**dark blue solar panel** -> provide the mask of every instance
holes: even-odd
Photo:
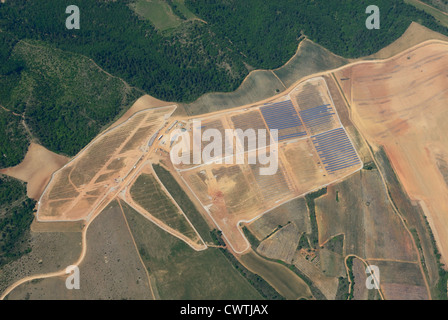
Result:
[[[360,162],[358,156],[345,131],[341,127],[327,132],[313,136],[312,139],[314,145],[318,153],[327,172],[332,173],[354,165]]]
[[[300,112],[300,116],[303,120],[304,124],[307,128],[315,128],[320,127],[328,123],[331,123],[334,114],[333,110],[329,104],[324,105],[308,109]]]
[[[281,134],[279,133],[278,140],[282,140],[290,138],[302,136],[306,135],[301,121],[291,101],[290,100],[286,101],[272,104],[267,104],[260,108],[262,114],[265,120],[267,125],[270,130],[283,130],[297,127],[301,131],[296,133],[290,133]]]

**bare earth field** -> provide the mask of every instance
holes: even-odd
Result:
[[[148,142],[164,124],[165,120],[176,108],[172,106],[144,110],[135,114],[126,121],[102,134],[85,148],[71,161],[55,174],[46,189],[39,202],[37,216],[39,220],[51,221],[88,219],[101,204],[109,202],[115,193],[119,191],[122,184],[146,155],[149,149]]]
[[[357,64],[340,72],[337,78],[350,77],[350,81],[342,81],[342,87],[352,107],[352,119],[371,145],[383,146],[402,184],[412,200],[419,202],[428,218],[444,260],[448,259],[448,195],[447,174],[445,164],[448,158],[448,139],[444,120],[448,115],[446,104],[448,97],[448,43],[433,41],[425,43],[383,62]]]
[[[21,180],[27,182],[27,197],[38,200],[42,194],[52,174],[66,164],[69,160],[68,158],[54,153],[40,145],[32,142],[29,147],[26,155],[23,161],[17,166],[0,170],[0,173],[8,175]]]
[[[316,214],[319,227],[319,244],[323,243],[333,236],[340,234],[345,234],[345,255],[353,254],[365,258],[396,259],[408,261],[417,261],[417,257],[411,236],[407,233],[400,219],[393,211],[381,182],[378,172],[374,170],[362,170],[339,184],[329,187],[326,195],[316,200]]]

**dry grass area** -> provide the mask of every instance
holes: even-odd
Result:
[[[141,214],[161,227],[173,235],[183,240],[197,250],[203,250],[207,248],[193,225],[159,180],[153,169],[151,164],[146,164],[142,170],[129,185],[125,192],[125,201]]]
[[[323,293],[326,298],[330,300],[334,300],[336,296],[338,285],[338,279],[335,277],[330,277],[324,274],[320,268],[314,263],[306,259],[301,253],[297,251],[294,258],[293,262],[294,266],[302,272],[306,276],[311,279],[314,285]]]
[[[316,216],[319,228],[319,244],[325,243],[329,239],[340,234],[345,234],[344,256],[353,254],[363,258],[382,259],[395,259],[407,261],[417,261],[418,257],[410,235],[406,230],[398,215],[394,212],[388,199],[386,191],[377,170],[362,170],[339,184],[328,187],[326,195],[316,200]]]
[[[285,164],[286,175],[295,182],[293,185],[297,195],[304,194],[318,187],[318,186],[327,184],[329,180],[327,173],[320,163],[317,153],[314,148],[312,142],[308,139],[285,145],[280,156]]]
[[[65,283],[66,276],[55,277],[31,281],[23,284],[13,290],[7,298],[11,300],[21,300],[25,299],[38,300],[88,300],[153,299],[152,293],[146,268],[142,263],[124,216],[118,203],[114,201],[91,223],[87,232],[87,249],[85,257],[79,266],[80,276],[80,290],[67,290]],[[60,267],[59,269],[65,268],[68,264]]]
[[[346,134],[340,122],[328,88],[323,77],[310,79],[291,89],[289,94],[275,99],[272,103],[279,103],[268,110],[264,104],[211,115],[206,117],[189,119],[189,130],[198,125],[194,120],[201,120],[202,129],[217,129],[224,137],[226,129],[273,129],[279,124],[283,129],[282,121],[289,125],[290,113],[298,119],[300,124],[293,127],[304,132],[302,136],[289,132],[284,134],[278,144],[278,169],[275,174],[265,175],[260,174],[261,163],[248,164],[247,160],[271,152],[273,147],[253,149],[248,148],[247,141],[235,138],[234,143],[240,145],[246,159],[245,164],[232,164],[220,163],[221,156],[216,157],[213,162],[177,166],[178,172],[223,233],[224,237],[236,252],[241,253],[250,247],[239,227],[240,222],[250,222],[266,212],[288,201],[337,181],[359,170],[361,163],[355,151],[355,156],[343,155],[348,146],[352,144],[348,137],[345,143],[332,133],[335,130],[345,136]],[[349,165],[345,165],[345,158],[357,159]],[[209,146],[203,142],[201,147],[196,150],[202,150]],[[331,164],[328,159],[341,156]],[[290,107],[282,107],[290,100]],[[189,138],[193,144],[192,133]],[[230,161],[236,163],[235,157]]]
[[[78,258],[81,252],[81,240],[82,242],[81,232],[31,232],[30,242],[31,252],[23,256],[19,259],[4,266],[0,269],[0,295],[11,285],[25,277],[59,271],[68,266],[73,264]]]
[[[168,106],[172,106],[174,104],[173,103],[160,100],[149,95],[144,95],[137,100],[136,100],[134,104],[115,122],[113,124],[111,127],[115,127],[126,121],[133,115],[138,112],[142,111],[149,108],[156,108]]]
[[[166,232],[124,203],[122,203],[123,209],[130,228],[142,259],[150,274],[152,287],[157,298],[164,300],[176,299],[185,300],[199,300],[203,299],[216,300],[225,299],[248,300],[264,298],[254,288],[226,258],[218,247],[200,251],[194,250],[184,242]]]
[[[354,258],[353,261],[352,269],[354,281],[353,288],[353,300],[368,300],[369,296],[369,291],[366,286],[366,283],[367,275],[365,271],[366,270],[366,266],[364,264],[360,259]]]
[[[341,71],[337,78],[349,76],[350,80],[343,82],[342,87],[351,105],[353,121],[372,146],[383,146],[402,184],[412,200],[419,202],[427,216],[445,262],[448,258],[448,237],[446,231],[448,227],[448,188],[444,163],[448,157],[448,141],[445,120],[448,116],[446,105],[448,98],[448,43],[432,41],[417,46],[383,62],[374,62],[358,64]]]
[[[120,185],[138,164],[148,151],[148,143],[150,139],[164,124],[166,118],[175,110],[173,106],[143,110],[135,114],[125,121],[102,134],[94,140],[71,161],[55,174],[46,189],[40,200],[37,213],[38,219],[47,221],[88,219],[90,215],[100,204],[106,198],[116,190],[119,190]]]
[[[294,224],[301,233],[310,233],[311,231],[310,220],[305,198],[296,198],[268,212],[258,219],[252,222],[247,226],[252,234],[259,240],[262,241],[275,232],[279,226],[284,226],[290,223]]]
[[[40,145],[32,142],[29,147],[26,155],[23,161],[17,166],[0,170],[0,173],[8,175],[21,180],[27,182],[27,197],[38,200],[42,194],[52,174],[66,164],[69,160],[68,158],[54,153]]]
[[[257,249],[259,253],[271,259],[284,261],[289,264],[291,264],[294,258],[295,253],[297,248],[297,245],[302,234],[297,228],[294,224],[288,224],[275,233],[271,236],[261,242]]]

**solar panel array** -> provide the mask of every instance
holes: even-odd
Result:
[[[270,130],[277,129],[278,131],[278,139],[279,141],[292,138],[304,136],[307,134],[300,119],[291,101],[287,99],[287,101],[280,102],[267,105],[260,108],[263,116]]]
[[[334,122],[334,117],[335,113],[333,109],[330,104],[327,104],[316,107],[311,108],[300,112],[300,116],[304,124],[309,131],[313,134],[331,129]]]
[[[264,105],[260,110],[267,125],[270,130],[278,129],[278,141],[299,137],[306,136],[308,130],[312,141],[327,172],[332,175],[335,172],[361,163],[354,147],[342,126],[333,130],[336,123],[336,112],[330,104],[325,104],[314,107],[303,109],[298,113],[290,100]]]
[[[312,137],[313,143],[328,173],[332,174],[336,171],[344,169],[360,163],[360,161],[354,148],[344,129],[342,128],[338,128]]]

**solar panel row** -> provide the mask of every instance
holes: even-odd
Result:
[[[352,144],[343,128],[338,128],[312,137],[313,143],[326,169],[330,174],[348,167],[350,167],[356,164],[360,164],[360,160]]]
[[[300,111],[300,115],[305,126],[313,133],[318,130],[325,130],[326,127],[331,125],[333,121],[333,116],[335,113],[330,105],[326,104],[321,106],[311,108],[307,110]]]
[[[272,104],[267,104],[260,108],[262,114],[270,130],[278,129],[279,133],[278,136],[278,140],[282,140],[291,138],[296,137],[305,136],[306,132],[303,127],[303,125],[291,101],[287,99],[287,101],[280,102]],[[293,130],[286,130],[291,129]]]

